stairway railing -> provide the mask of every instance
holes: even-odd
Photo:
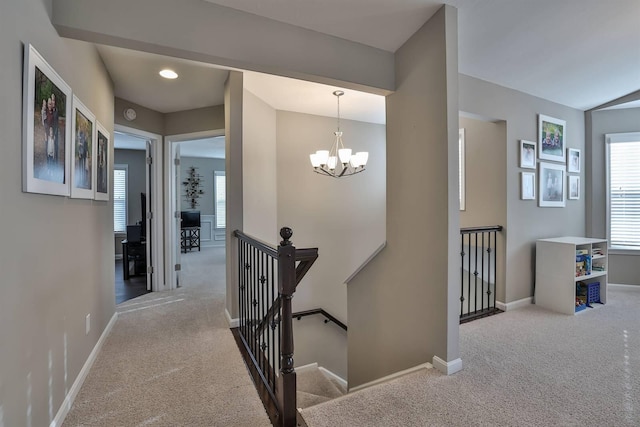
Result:
[[[244,358],[249,365],[255,384],[266,391],[261,397],[267,411],[275,406],[276,413],[270,415],[273,424],[280,427],[296,426],[296,375],[293,365],[293,334],[291,301],[297,285],[308,271],[317,258],[318,254],[317,248],[295,249],[290,240],[293,233],[290,228],[285,227],[280,230],[280,235],[283,239],[277,249],[237,230],[233,234],[238,240],[239,298],[239,319],[238,334],[248,356]]]
[[[303,317],[319,314],[325,317],[324,323],[332,322],[347,332],[348,328],[345,324],[323,309],[321,308],[297,312],[292,315],[295,319],[296,317],[299,321]]]
[[[496,307],[497,267],[497,233],[502,231],[503,227],[499,225],[495,226],[471,227],[460,229],[461,241],[461,284],[460,307],[460,319],[461,323],[500,312]]]

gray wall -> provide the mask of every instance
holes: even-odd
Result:
[[[460,127],[465,129],[466,151],[466,207],[465,211],[460,211],[460,227],[471,227],[497,225],[505,225],[507,212],[506,188],[507,184],[506,173],[507,168],[506,149],[506,123],[502,121],[496,122],[484,121],[460,116]],[[496,297],[497,301],[504,302],[506,285],[505,280],[505,233],[496,233],[497,273],[497,290]]]
[[[174,135],[204,131],[224,129],[224,105],[213,106],[164,114],[164,135]]]
[[[457,16],[455,8],[444,6],[396,52],[396,93],[387,97],[387,246],[348,285],[349,332],[348,337],[348,381],[351,388],[402,370],[432,361],[434,354],[447,362],[458,358],[458,318],[449,301],[459,282],[458,250],[449,247],[450,235],[459,235],[458,173],[457,36]]]
[[[226,277],[227,281],[226,298],[226,309],[231,318],[238,318],[238,279],[236,267],[238,263],[237,255],[238,251],[237,239],[231,237],[234,230],[243,230],[243,165],[242,161],[243,151],[243,76],[241,72],[231,71],[225,85],[225,142],[226,198],[227,209],[226,228]]]
[[[0,309],[0,424],[6,426],[45,426],[51,423],[71,386],[115,311],[113,254],[112,203],[26,193],[22,193],[22,87],[23,41],[30,42],[66,82],[109,132],[113,135],[113,91],[112,84],[94,47],[84,43],[60,38],[50,22],[51,0],[3,0],[0,10],[0,90],[4,106],[0,115],[1,142],[0,149],[0,231],[4,243],[0,246],[0,268],[3,285]],[[91,331],[85,335],[85,316],[91,313]]]
[[[128,165],[128,174],[127,181],[128,186],[127,197],[127,225],[132,225],[142,220],[141,193],[146,193],[146,152],[141,150],[117,149],[114,152],[114,164],[124,164]]]
[[[164,133],[164,115],[158,112],[123,99],[115,97],[114,114],[114,118],[115,124],[121,125],[156,134],[163,135]],[[133,108],[137,114],[136,120],[129,121],[124,118],[124,111],[129,108]]]
[[[195,172],[201,176],[201,187],[204,192],[198,199],[198,206],[194,209],[200,211],[202,215],[214,215],[214,171],[225,171],[225,159],[186,157],[181,157],[180,174],[181,172],[181,183],[185,181],[188,175],[189,169],[192,166],[197,168]],[[185,196],[185,186],[181,184],[180,192],[181,196],[180,200],[181,210],[192,210],[191,203],[186,201]]]
[[[532,296],[534,289],[535,253],[536,239],[569,235],[578,236],[585,236],[585,199],[575,200],[566,200],[566,208],[539,208],[536,201],[520,200],[520,172],[524,170],[519,168],[519,140],[537,141],[538,113],[565,120],[567,125],[567,134],[566,147],[584,149],[585,123],[584,112],[464,75],[460,75],[460,111],[494,120],[503,120],[506,124],[506,143],[504,148],[506,156],[506,192],[507,210],[504,234],[506,238],[506,280],[507,286],[504,301],[508,303]],[[503,167],[496,163],[496,167]]]
[[[54,7],[54,21],[61,35],[89,41],[232,67],[300,78],[334,84],[338,81],[350,88],[356,89],[366,86],[377,88],[378,93],[385,94],[394,87],[393,54],[358,43],[202,1],[166,0],[140,0],[133,2],[126,0],[85,0],[79,3],[75,0],[56,0]],[[153,10],[154,19],[149,19],[149,10]]]
[[[589,112],[585,115],[590,119],[589,133],[587,138],[586,163],[586,168],[588,180],[586,196],[587,200],[587,230],[589,237],[607,238],[606,211],[606,183],[605,134],[612,133],[635,132],[640,131],[640,108],[631,108]],[[639,255],[625,254],[616,254],[614,250],[609,256],[608,281],[612,283],[640,285],[640,270]]]

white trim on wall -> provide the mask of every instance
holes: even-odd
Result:
[[[504,303],[496,300],[496,308],[506,312],[507,311],[513,310],[527,306],[533,304],[533,297],[529,297],[508,303]]]
[[[367,383],[349,389],[349,393],[359,391],[366,388],[379,384],[390,381],[397,378],[419,371],[423,369],[432,369],[433,365],[429,363],[424,363],[405,370],[394,373],[389,375]]]
[[[81,388],[103,345],[116,322],[118,315],[117,311],[113,315],[90,354],[71,387],[64,400],[55,417],[50,424],[50,427],[54,427],[61,426],[73,404],[76,397]]]
[[[462,360],[459,358],[449,362],[447,362],[437,356],[433,356],[433,365],[437,370],[446,375],[451,375],[456,373],[462,370]]]

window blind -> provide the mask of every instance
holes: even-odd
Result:
[[[640,141],[609,141],[609,229],[611,246],[621,248],[640,249]]]
[[[224,171],[214,171],[215,198],[214,202],[215,214],[215,228],[226,228],[226,177]]]
[[[114,207],[114,232],[126,232],[127,218],[127,172],[126,168],[121,168],[117,169],[114,165],[114,189],[113,193]]]

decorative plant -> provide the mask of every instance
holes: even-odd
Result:
[[[185,200],[190,204],[192,209],[195,209],[198,205],[198,198],[205,193],[201,188],[202,182],[202,178],[196,171],[196,167],[191,166],[188,170],[188,175],[186,179],[183,183],[185,187]]]

